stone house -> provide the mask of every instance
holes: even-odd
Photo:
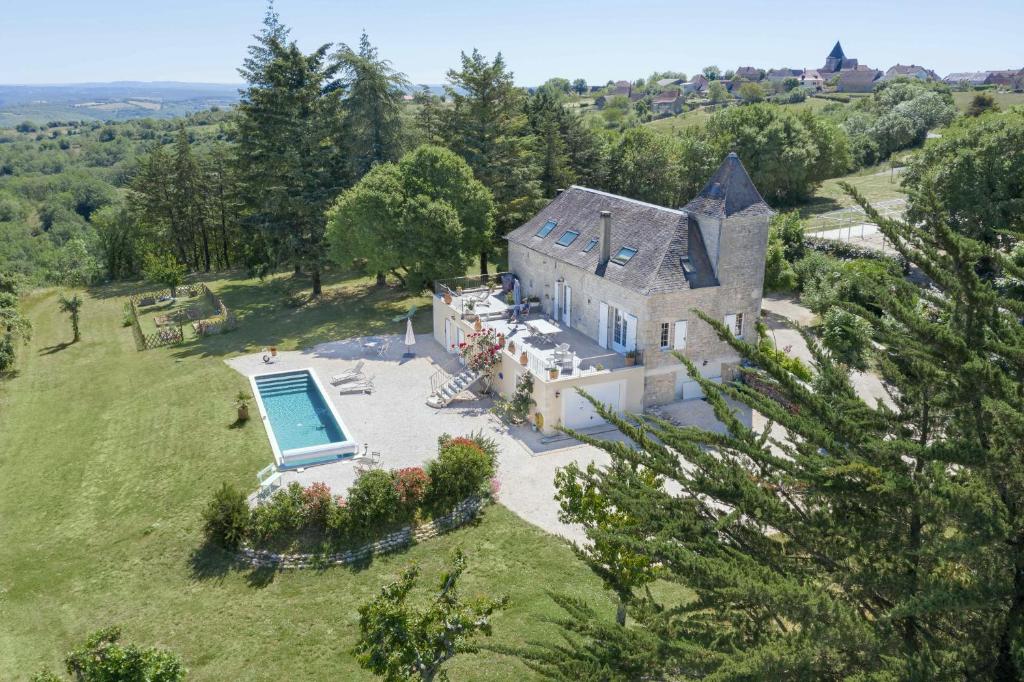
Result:
[[[896,64],[888,69],[881,80],[893,80],[900,77],[912,78],[923,81],[939,81],[940,79],[935,72],[918,65],[908,65]]]
[[[761,81],[764,75],[760,69],[750,66],[743,66],[736,69],[735,74],[738,77],[748,81],[755,82]]]
[[[679,91],[670,90],[654,97],[651,104],[652,112],[657,115],[666,114],[678,114],[682,112],[684,99]]]
[[[969,86],[980,86],[984,84],[989,72],[981,71],[979,72],[957,72],[951,73],[941,80],[945,83],[952,86],[956,86],[965,84]]]
[[[1020,84],[1022,75],[1024,77],[1024,69],[1016,70],[999,70],[989,71],[984,83],[986,85],[993,85],[1006,88],[1018,88]]]
[[[873,91],[882,74],[880,71],[865,67],[860,67],[856,69],[841,71],[837,74],[838,78],[835,91],[843,93],[869,93]]]
[[[812,92],[817,92],[822,90],[825,86],[825,82],[821,75],[817,70],[809,69],[805,69],[800,76],[801,87]]]
[[[534,373],[534,413],[542,413],[540,428],[546,431],[560,423],[575,429],[602,423],[590,404],[574,391],[578,386],[618,411],[636,411],[677,400],[701,397],[700,387],[672,353],[683,352],[703,376],[716,381],[733,379],[740,358],[695,311],[701,311],[747,341],[755,341],[761,302],[770,209],[765,203],[735,153],[729,154],[698,196],[678,210],[578,186],[562,191],[530,220],[507,235],[510,274],[525,300],[532,300],[529,315],[540,313],[543,323],[514,320],[506,305],[512,293],[489,296],[495,314],[480,314],[484,324],[518,346],[502,353],[494,384],[502,394],[511,394],[524,371]],[[453,351],[471,329],[461,313],[460,300],[472,294],[446,288],[434,300],[434,337]],[[573,354],[571,363],[559,370],[547,363],[556,349]]]

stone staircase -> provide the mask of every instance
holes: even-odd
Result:
[[[427,405],[436,409],[444,408],[458,395],[469,388],[483,377],[482,373],[466,368],[456,374],[452,375],[437,388],[426,400]]]

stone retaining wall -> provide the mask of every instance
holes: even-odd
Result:
[[[376,555],[386,554],[447,532],[463,525],[475,518],[486,502],[485,498],[467,498],[448,514],[418,526],[406,526],[377,540],[355,548],[328,555],[306,553],[298,554],[278,554],[263,550],[256,550],[246,547],[240,551],[239,558],[255,567],[292,568],[321,567],[327,565],[345,565],[365,560]]]

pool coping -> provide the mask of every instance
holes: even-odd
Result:
[[[332,462],[356,454],[359,449],[359,443],[352,439],[353,435],[343,420],[312,367],[290,369],[268,372],[248,376],[253,394],[279,470],[283,470]],[[303,372],[309,375],[346,439],[343,441],[282,451],[276,438],[263,402],[257,382],[258,378],[301,373]]]

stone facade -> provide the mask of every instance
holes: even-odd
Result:
[[[554,313],[556,282],[561,280],[572,288],[570,326],[595,340],[599,339],[599,307],[602,302],[630,313],[638,318],[636,345],[641,354],[645,375],[643,407],[667,403],[682,397],[681,383],[688,380],[685,369],[673,354],[675,322],[685,320],[687,324],[685,354],[707,378],[727,378],[740,359],[731,347],[718,337],[716,330],[695,315],[694,308],[723,323],[727,314],[743,314],[743,339],[755,340],[755,324],[760,315],[769,220],[763,216],[726,218],[722,220],[698,218],[720,284],[713,286],[644,295],[577,267],[551,258],[516,243],[509,244],[509,269],[520,277],[526,294],[539,297],[543,311],[550,316]],[[670,347],[661,349],[661,323],[670,324]]]
[[[268,567],[286,569],[297,568],[320,567],[327,565],[344,565],[356,563],[375,556],[389,553],[448,532],[465,524],[474,519],[486,502],[486,498],[468,498],[461,503],[451,512],[430,522],[416,526],[406,526],[377,540],[359,547],[329,555],[309,554],[279,554],[267,551],[242,548],[238,556],[241,560],[256,567]]]

